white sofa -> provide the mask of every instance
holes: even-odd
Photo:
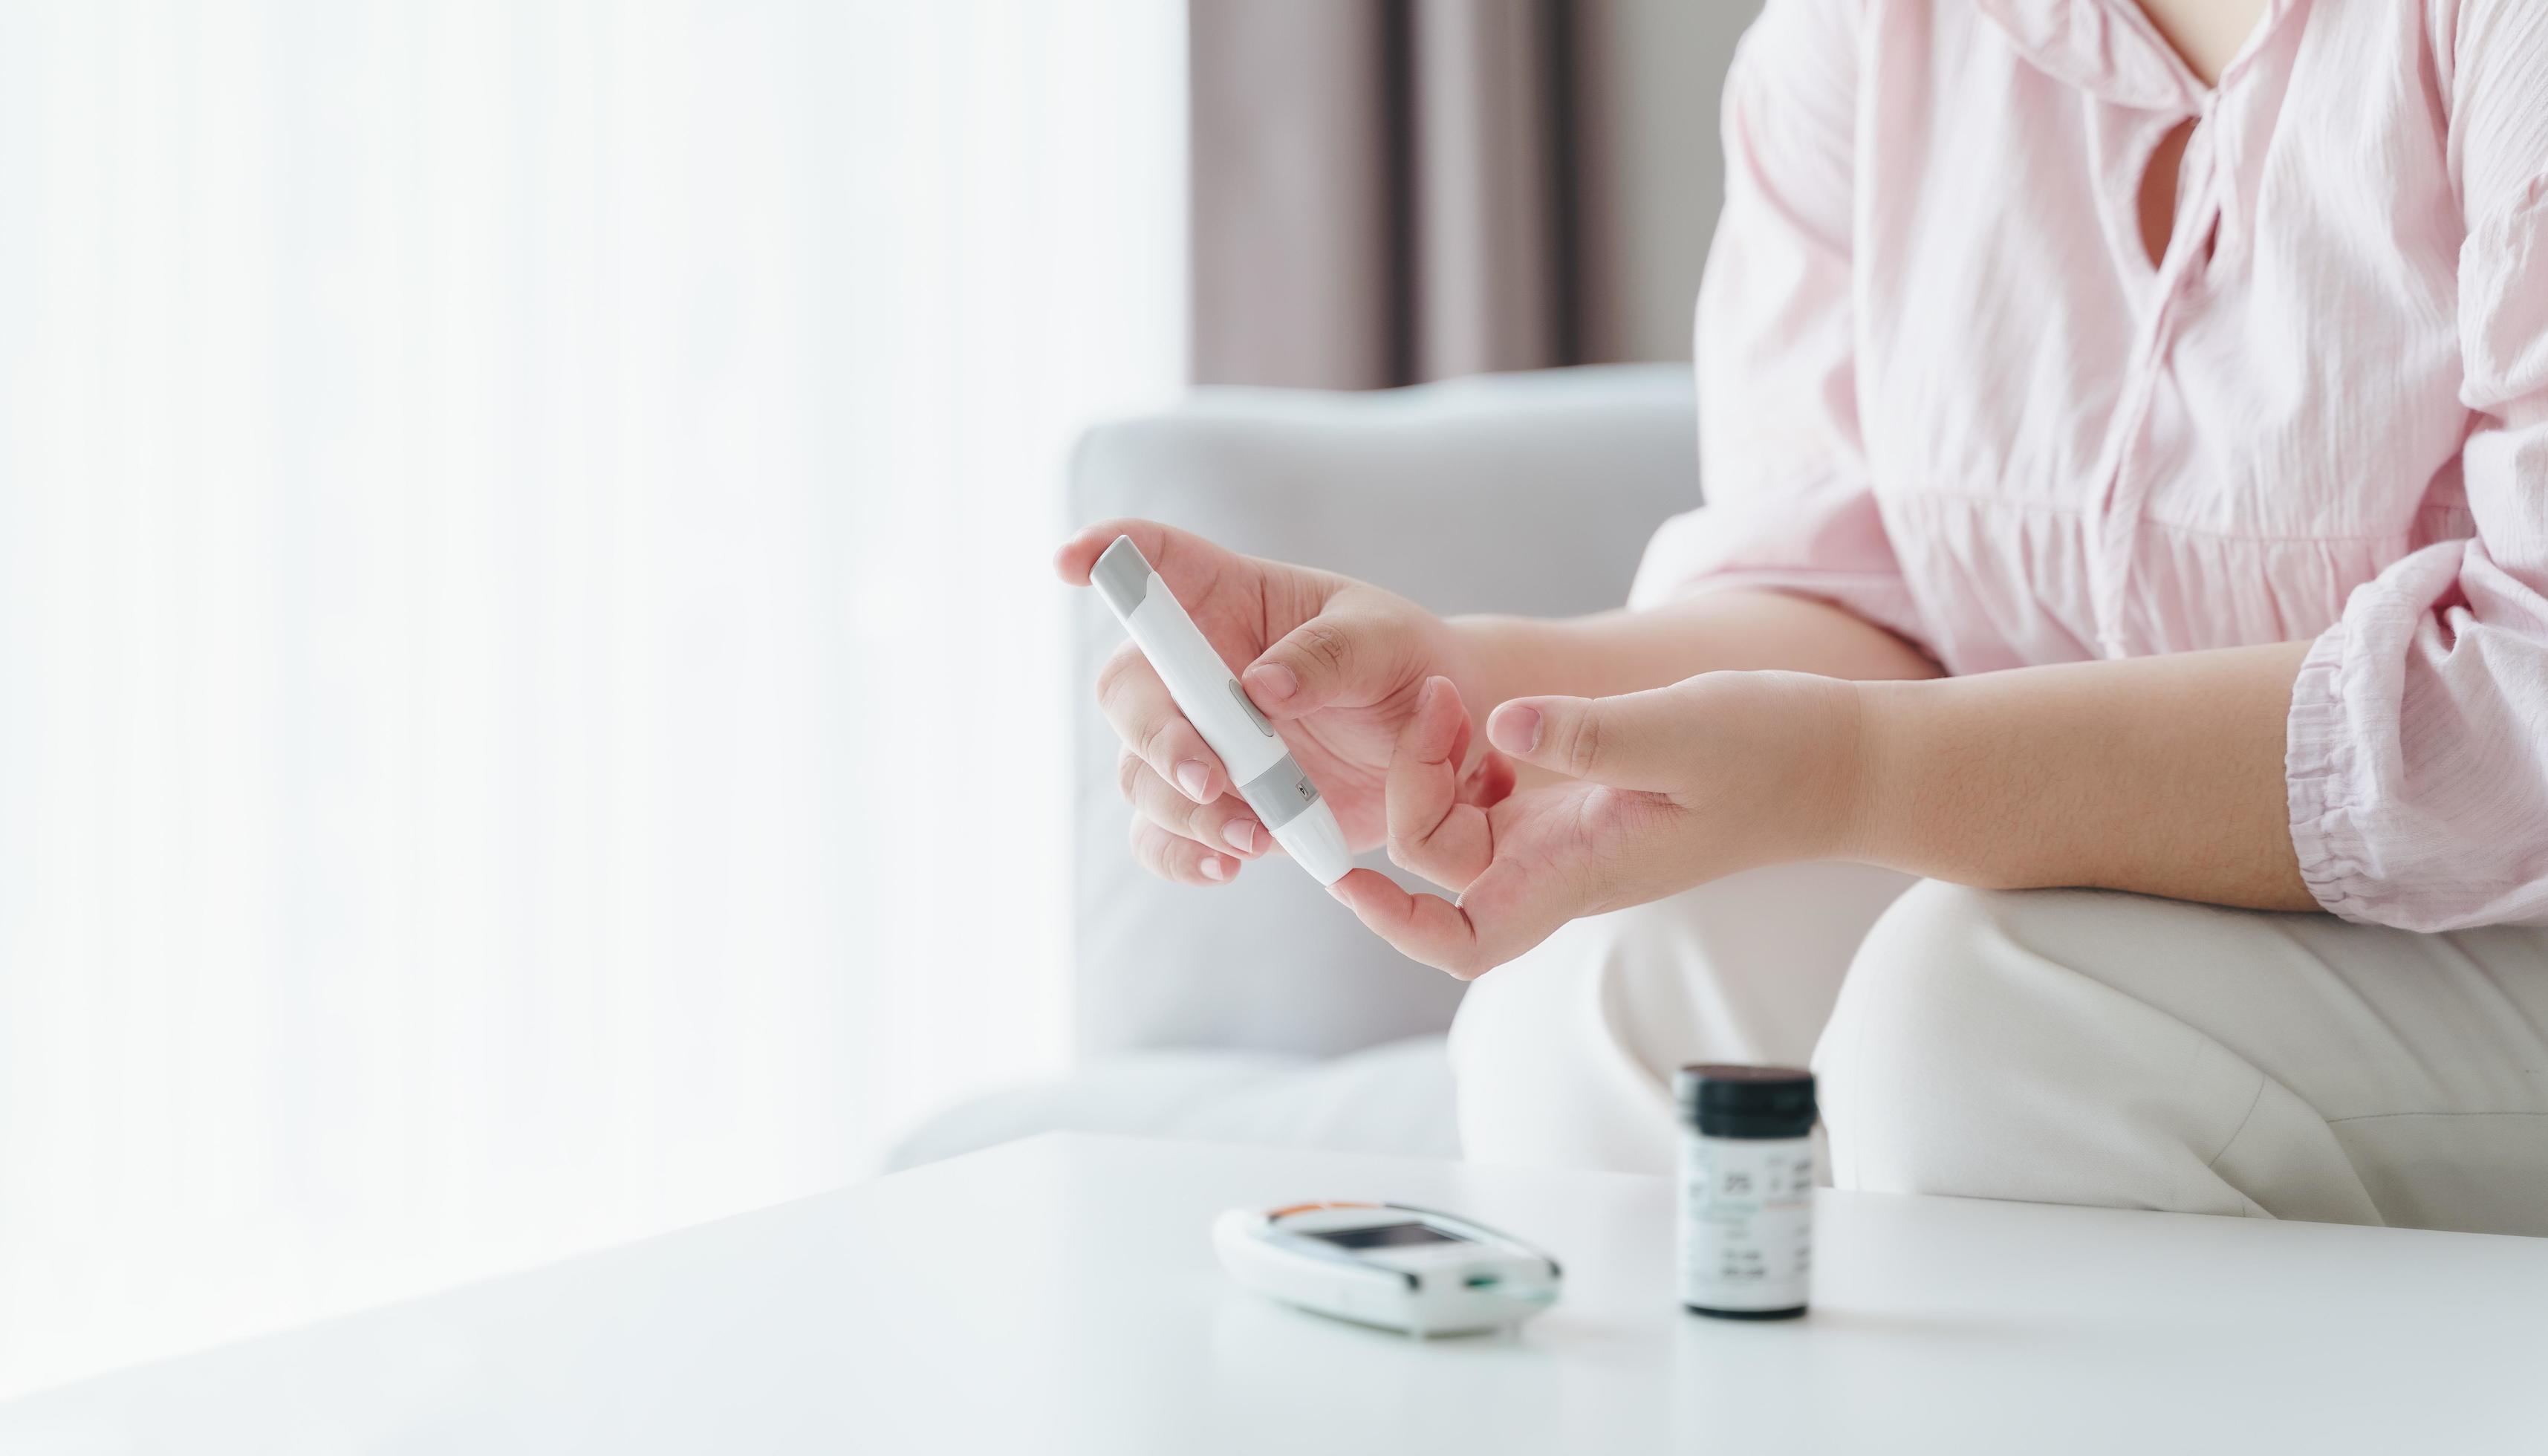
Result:
[[[1185,526],[1248,553],[1323,566],[1385,586],[1437,610],[1574,614],[1618,605],[1653,527],[1698,500],[1693,399],[1686,366],[1638,364],[1477,378],[1373,394],[1208,389],[1165,413],[1098,426],[1079,445],[1067,481],[1074,520],[1139,515]],[[1069,714],[1074,746],[1076,1072],[1056,1082],[1015,1088],[949,1111],[908,1137],[892,1159],[900,1167],[1053,1129],[1157,1134],[1336,1149],[1457,1156],[1443,1037],[1462,985],[1396,955],[1287,862],[1252,864],[1230,887],[1186,889],[1149,878],[1129,857],[1113,736],[1095,709],[1090,684],[1121,631],[1092,596],[1073,623]],[[1396,874],[1378,853],[1363,862]]]

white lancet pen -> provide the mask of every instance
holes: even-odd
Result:
[[[1331,884],[1353,867],[1347,844],[1330,808],[1194,622],[1129,537],[1119,536],[1099,558],[1090,576],[1093,585],[1163,681],[1179,708],[1223,762],[1238,791],[1285,851],[1322,884]]]

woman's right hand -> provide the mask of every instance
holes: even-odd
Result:
[[[1357,853],[1386,838],[1384,787],[1392,754],[1429,677],[1449,677],[1473,702],[1493,703],[1478,683],[1470,646],[1455,626],[1394,593],[1333,574],[1243,556],[1187,532],[1142,520],[1114,520],[1086,527],[1060,548],[1055,571],[1070,585],[1087,586],[1095,561],[1120,534],[1131,536],[1317,785]],[[1109,658],[1096,682],[1101,707],[1123,744],[1119,781],[1134,810],[1131,841],[1139,863],[1161,877],[1189,884],[1227,883],[1246,861],[1275,848],[1270,834],[1236,792],[1224,765],[1177,708],[1158,675],[1129,639]],[[1511,790],[1511,768],[1464,724],[1451,760],[1462,767],[1461,795],[1470,802],[1492,803]]]

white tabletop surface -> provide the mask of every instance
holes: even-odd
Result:
[[[1808,1319],[1768,1324],[1709,1321],[1679,1310],[1671,1276],[1672,1187],[1659,1179],[1057,1135],[483,1284],[37,1395],[0,1407],[0,1450],[10,1453],[680,1452],[2481,1452],[2548,1450],[2548,1241],[1827,1192],[1817,1207],[1817,1289]],[[1323,1197],[1381,1198],[1458,1211],[1546,1246],[1566,1265],[1565,1298],[1519,1335],[1416,1341],[1265,1304],[1227,1283],[1206,1231],[1217,1211]]]

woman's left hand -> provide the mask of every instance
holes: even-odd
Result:
[[[1530,697],[1502,703],[1488,721],[1487,737],[1504,756],[1563,774],[1568,781],[1504,793],[1511,775],[1490,756],[1464,773],[1469,720],[1456,688],[1446,678],[1428,681],[1397,746],[1385,784],[1388,843],[1394,863],[1460,893],[1457,903],[1406,892],[1378,872],[1357,868],[1332,887],[1366,925],[1408,956],[1467,980],[1523,953],[1573,918],[1653,900],[1739,870],[1778,862],[1841,857],[1853,834],[1862,754],[1858,693],[1851,682],[1793,673],[1724,672],[1701,675],[1667,687],[1605,698]]]

